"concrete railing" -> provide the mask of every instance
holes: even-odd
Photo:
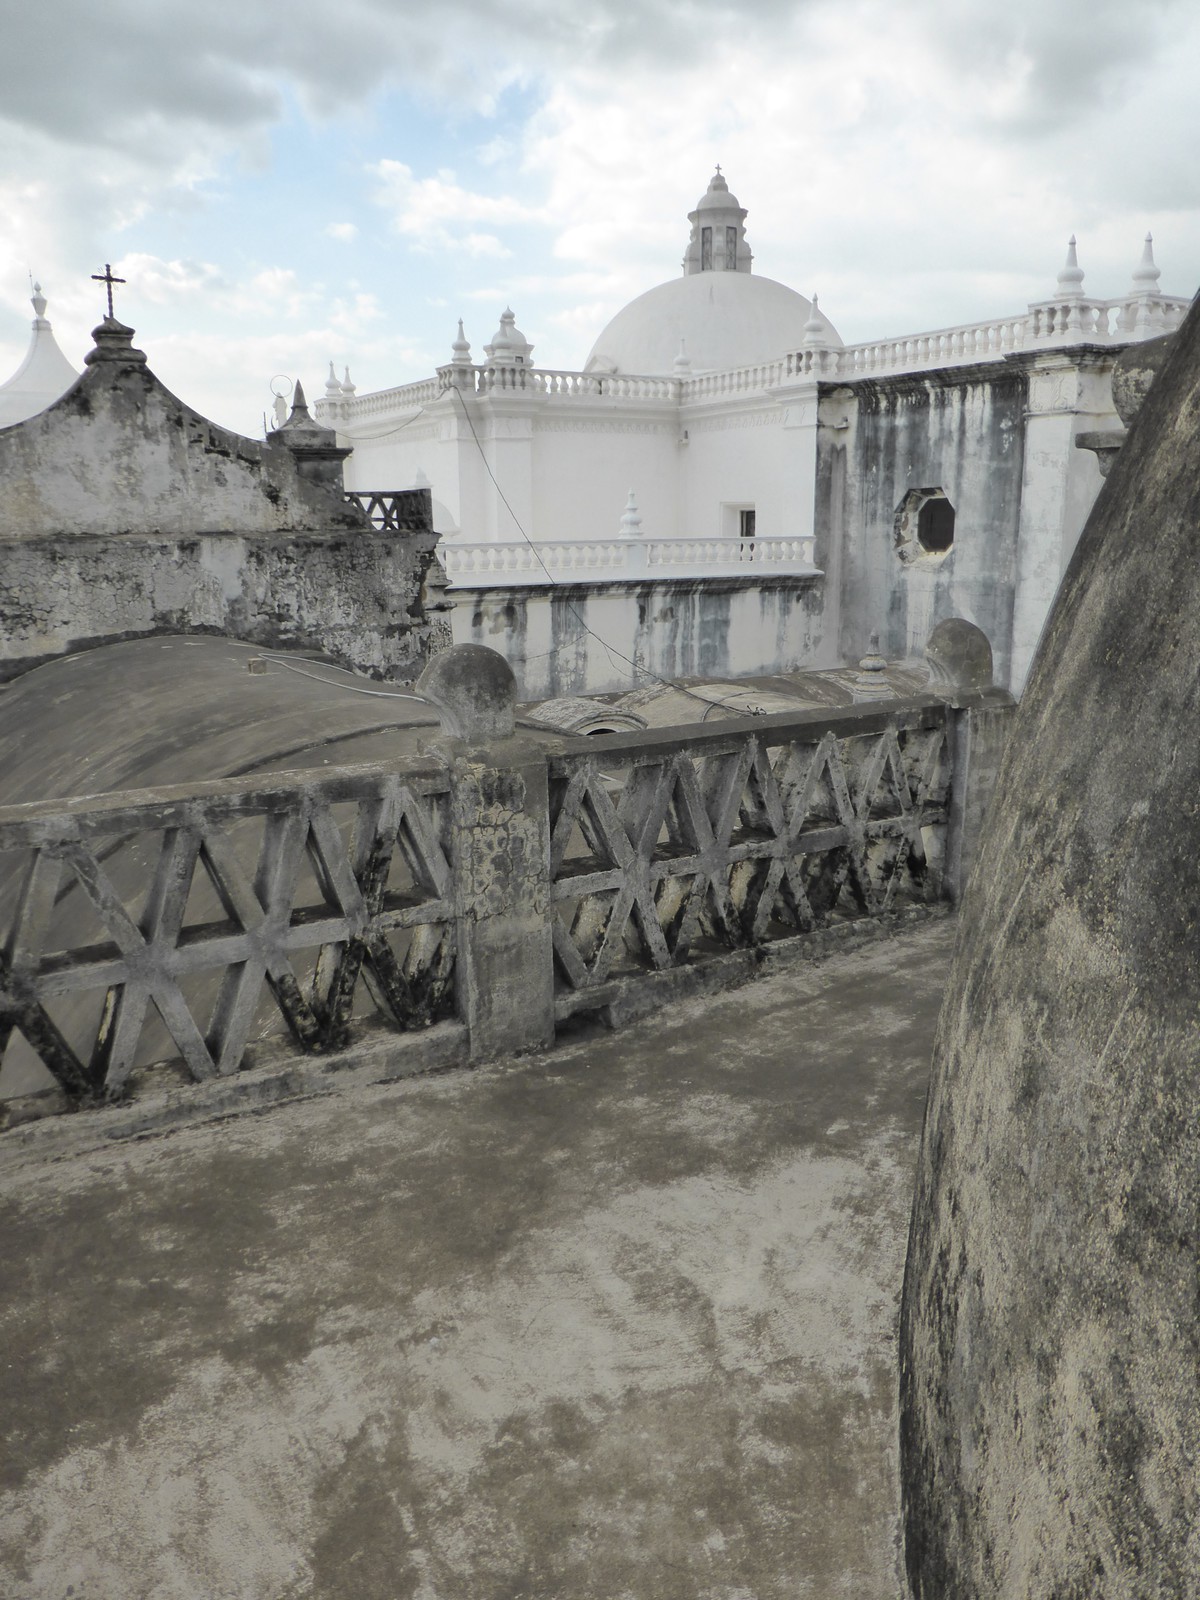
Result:
[[[991,689],[827,712],[802,712],[679,729],[537,743],[513,732],[513,674],[495,652],[463,645],[435,659],[420,684],[443,718],[428,757],[398,764],[303,772],[0,809],[0,1046],[19,1033],[57,1083],[63,1106],[121,1098],[137,1068],[173,1059],[191,1080],[222,1078],[258,1064],[266,1036],[285,1034],[296,1056],[319,1055],[456,1016],[473,1059],[546,1043],[560,1020],[581,1008],[612,1005],[637,985],[713,959],[738,959],[748,977],[764,952],[956,899],[989,790],[1012,699]]]
[[[437,550],[450,587],[493,587],[617,581],[686,580],[693,577],[819,576],[813,561],[814,537],[795,537],[634,539],[617,537],[609,540],[470,542],[443,539]]]

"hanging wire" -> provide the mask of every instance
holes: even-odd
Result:
[[[665,678],[612,646],[588,624],[573,602],[568,599],[566,605],[584,632],[599,643],[608,655],[611,663],[616,659],[632,668],[634,672],[692,699],[705,706],[707,712],[712,710],[713,702],[677,682]],[[452,391],[457,398],[486,471],[518,531],[544,572],[550,586],[560,586],[542,557],[535,542],[529,537],[512,507],[495,475],[484,451],[469,410],[459,389],[455,386]],[[749,714],[756,716],[765,715],[761,710],[751,708]],[[565,642],[546,654],[553,654],[566,647]]]

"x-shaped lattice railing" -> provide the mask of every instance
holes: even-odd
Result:
[[[925,848],[926,836],[944,829],[950,773],[944,710],[927,708],[864,733],[825,732],[772,745],[768,733],[689,740],[683,748],[624,757],[620,751],[559,757],[552,765],[552,863],[555,952],[561,974],[572,989],[600,985],[630,952],[640,964],[663,968],[682,963],[699,936],[730,946],[762,942],[773,928],[810,930],[831,918],[848,889],[854,914],[877,916],[901,899],[928,899],[940,889]]]
[[[29,862],[0,964],[0,1057],[16,1028],[71,1096],[78,1098],[119,1089],[136,1063],[149,1008],[152,1004],[194,1079],[235,1071],[243,1060],[265,983],[297,1043],[311,1051],[344,1046],[360,978],[386,1021],[404,1028],[430,1021],[448,988],[454,957],[450,867],[445,853],[438,792],[444,778],[405,782],[393,774],[347,770],[288,788],[251,792],[225,782],[184,800],[75,804],[50,819],[0,826],[0,848],[28,850]],[[72,1043],[47,1009],[51,1001],[100,991],[104,997],[98,1024],[86,1049]],[[205,973],[217,975],[217,995],[208,1019],[197,1019],[185,981]],[[187,925],[189,900],[202,876],[225,917]],[[71,947],[64,933],[82,903],[104,935],[98,944]],[[247,823],[262,829],[253,867],[233,829]],[[297,906],[297,889],[307,861],[320,903]],[[353,838],[345,840],[332,807],[354,803]],[[295,957],[316,950],[312,981],[300,982]],[[409,935],[403,960],[394,952],[388,936],[403,928]],[[388,888],[396,856],[404,866],[404,892]],[[149,840],[155,860],[148,872],[139,862],[137,846]]]

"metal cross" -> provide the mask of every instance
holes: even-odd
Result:
[[[110,319],[114,318],[112,290],[114,284],[119,283],[124,284],[127,280],[112,276],[111,264],[106,263],[106,274],[91,274],[93,281],[105,282],[107,286],[107,314]]]
[[[716,175],[720,175],[721,171],[721,167],[718,162],[716,165]]]

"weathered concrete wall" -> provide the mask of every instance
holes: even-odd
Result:
[[[821,578],[792,578],[751,582],[715,579],[645,584],[587,584],[449,591],[456,605],[451,619],[455,643],[485,643],[506,656],[515,671],[520,699],[633,688],[648,675],[668,679],[697,676],[727,677],[787,671],[812,663],[820,631],[824,592]]]
[[[1194,308],[1101,493],[1058,597],[1016,720],[970,891],[939,1028],[913,1214],[901,1325],[902,1443],[909,1577],[918,1600],[1044,1596],[1064,1600],[1123,1600],[1200,1594],[1200,1313],[1197,1306],[1197,1240],[1200,1235],[1200,997],[1197,664],[1200,659],[1200,565],[1196,558],[1200,453],[1200,311]]]
[[[415,494],[420,505],[391,506],[393,531],[379,532],[341,490],[341,455],[331,434],[308,419],[301,394],[289,422],[266,443],[249,440],[207,421],[164,389],[132,342],[133,331],[108,317],[97,329],[84,376],[55,405],[0,435],[0,680],[72,651],[138,635],[211,631],[270,646],[317,649],[363,671],[413,678],[447,629],[430,622],[423,591],[435,541],[429,525],[427,492]]]
[[[107,641],[157,633],[215,632],[271,647],[317,649],[356,669],[399,679],[414,678],[428,657],[434,630],[424,608],[423,579],[432,559],[436,535],[380,533],[367,526],[350,530],[254,536],[224,532],[189,536],[72,534],[0,541],[0,679],[10,678],[48,660]]]
[[[875,633],[885,656],[919,655],[935,624],[949,616],[961,616],[981,628],[992,644],[997,682],[1009,687],[1012,601],[1021,507],[1023,417],[1026,398],[1025,375],[1007,364],[856,382],[823,393],[818,444],[817,565],[823,566],[839,611],[837,659],[851,660],[863,654]],[[896,548],[896,511],[910,489],[943,488],[956,512],[954,543],[949,552],[906,560]]]
[[[133,331],[107,318],[95,332],[97,342],[82,378],[56,403],[38,415],[0,433],[0,538],[25,539],[48,533],[192,533],[228,529],[239,533],[362,527],[364,518],[336,492],[306,478],[294,453],[281,443],[259,443],[213,424],[172,395],[152,373],[142,352],[132,348]]]

